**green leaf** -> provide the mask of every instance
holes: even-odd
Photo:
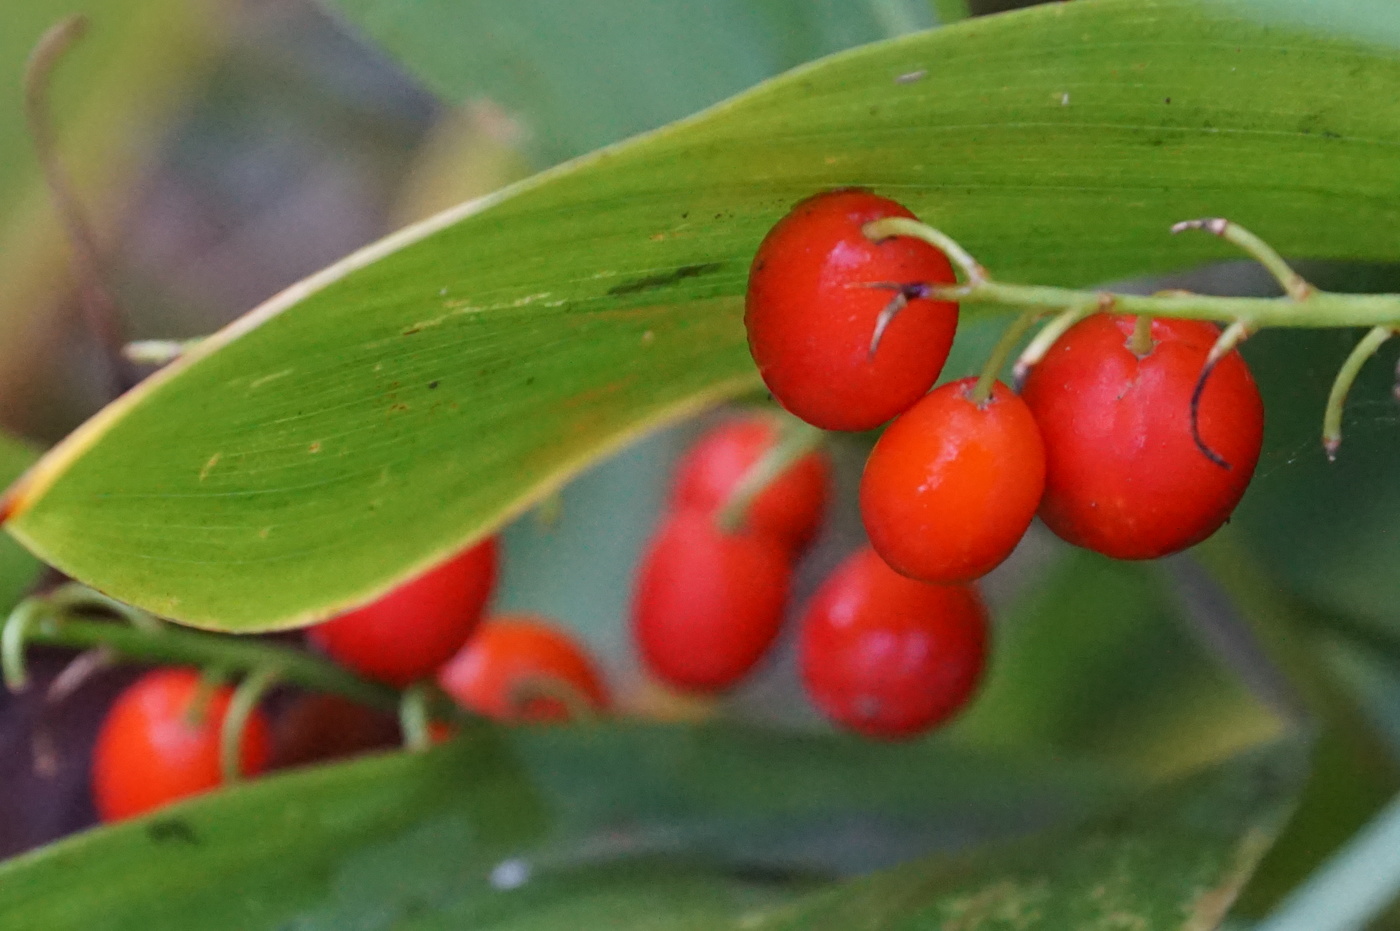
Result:
[[[548,165],[659,126],[717,102],[779,72],[825,54],[932,24],[929,9],[921,0],[713,0],[702,5],[678,0],[640,4],[626,0],[605,0],[563,5],[547,0],[518,0],[507,5],[481,0],[333,0],[341,12],[448,101],[466,102],[489,98],[522,123],[528,145],[538,160]]]
[[[953,862],[934,860],[914,863],[816,895],[777,920],[757,925],[767,931],[823,931],[858,927],[876,931],[911,931],[928,928],[991,929],[1048,929],[1133,928],[1145,931],[1216,928],[1283,822],[1301,771],[1297,745],[1286,744],[1206,771],[1101,821],[1070,833]]]
[[[998,635],[987,676],[976,700],[951,728],[956,739],[1028,750],[1039,747],[1079,757],[1091,756],[1146,772],[1178,772],[1277,737],[1287,725],[1192,636],[1193,620],[1185,615],[1164,563],[1118,561],[1059,544],[1059,557],[1023,596],[998,615]]]
[[[42,568],[42,564],[15,541],[7,537],[0,540],[0,611],[8,612],[32,587]],[[14,480],[38,458],[38,452],[33,447],[0,431],[0,482],[9,482]]]
[[[111,595],[188,623],[237,631],[303,625],[376,595],[508,520],[582,468],[650,428],[757,385],[740,320],[747,263],[766,229],[796,200],[821,188],[862,183],[901,197],[922,216],[961,238],[994,272],[1009,279],[1074,284],[1175,267],[1226,254],[1213,237],[1168,238],[1167,224],[1183,217],[1226,213],[1268,237],[1286,253],[1373,259],[1400,258],[1395,239],[1373,233],[1400,224],[1400,58],[1391,50],[1269,24],[1256,4],[1172,0],[1086,0],[971,21],[822,60],[682,123],[567,165],[394,236],[286,292],[112,406],[65,441],[12,495],[9,529],[43,558]]]
[[[1003,757],[953,751],[934,742],[889,747],[856,740],[730,729],[609,726],[596,728],[485,730],[425,754],[398,754],[263,779],[120,825],[80,835],[0,866],[0,927],[201,931],[207,929],[334,931],[432,927],[588,927],[565,919],[577,906],[599,916],[597,927],[711,927],[755,905],[804,893],[818,876],[881,867],[941,847],[963,847],[973,838],[1018,834],[1068,816],[1080,818],[1112,783],[1072,768],[1018,767]]]

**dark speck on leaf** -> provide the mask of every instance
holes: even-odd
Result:
[[[435,389],[439,387],[440,381],[435,380],[428,383],[428,387],[431,391],[431,389]]]
[[[152,821],[146,827],[147,834],[154,843],[169,843],[174,842],[188,845],[197,846],[201,843],[197,835],[189,823],[183,819],[177,818],[171,818]]]
[[[670,272],[646,277],[623,283],[610,288],[607,293],[612,296],[622,296],[656,290],[676,284],[686,279],[704,276],[719,271],[722,267],[722,263],[704,263],[684,266]]]
[[[1171,104],[1171,98],[1167,97],[1164,102],[1167,104]]]

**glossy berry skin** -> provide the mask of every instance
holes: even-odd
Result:
[[[874,551],[866,547],[849,558],[823,583],[802,617],[799,639],[799,657],[802,680],[812,702],[835,723],[870,737],[893,740],[910,738],[950,719],[969,701],[983,673],[987,648],[987,613],[975,588],[969,585],[936,585],[912,580],[893,571]]]
[[[987,401],[977,405],[969,397],[977,379],[971,378],[941,386],[894,420],[875,445],[867,461],[860,488],[861,516],[874,549],[897,571],[912,578],[939,583],[969,581],[985,575],[1008,556],[1024,534],[1036,512],[1044,486],[1045,456],[1039,430],[1025,402],[998,381]]]
[[[1136,318],[1095,314],[1070,329],[1031,372],[1023,394],[1041,428],[1047,455],[1047,484],[1040,514],[1047,526],[1068,542],[1120,559],[1151,559],[1179,551],[1207,538],[1227,520],[1245,492],[1260,454],[1264,416],[1262,400],[1244,360],[1234,351],[1220,361],[1207,382],[1199,407],[1199,428],[1204,443],[1230,465],[1226,469],[1212,462],[1192,439],[1189,403],[1208,353],[1220,333],[1214,323],[1186,320],[1154,320],[1151,329],[1154,348],[1140,360],[1127,346]]]
[[[470,548],[371,603],[308,629],[308,638],[331,658],[364,676],[400,687],[430,675],[455,654],[478,624],[496,581],[498,559],[496,541],[491,538]]]
[[[678,463],[671,503],[678,509],[692,509],[714,514],[722,509],[743,477],[779,440],[779,430],[774,418],[758,415],[728,421],[707,432]],[[798,460],[755,497],[745,516],[745,524],[751,531],[779,538],[795,553],[812,540],[821,523],[830,493],[831,467],[825,454],[817,450]]]
[[[890,322],[873,357],[869,351],[880,313],[897,293],[868,284],[954,283],[954,272],[941,250],[909,237],[892,237],[876,244],[862,234],[864,224],[885,217],[914,217],[904,206],[864,190],[846,189],[819,194],[801,202],[773,227],[758,249],[750,271],[745,318],[750,349],[767,387],[780,404],[799,418],[828,430],[867,430],[878,426],[910,407],[933,385],[946,359],[957,326],[958,304],[915,297]]]
[[[611,703],[602,676],[589,655],[569,634],[545,619],[528,615],[504,615],[486,619],[459,652],[438,672],[438,683],[464,708],[503,721],[562,722],[570,718],[566,701],[527,693],[537,683],[541,693],[554,686],[566,691],[596,712],[605,711]]]
[[[687,691],[716,692],[734,685],[763,657],[780,630],[790,579],[790,559],[785,547],[773,538],[751,532],[721,533],[712,516],[695,510],[670,513],[654,538],[640,565],[633,612],[633,634],[646,668],[665,683]]]
[[[126,689],[111,707],[99,732],[92,763],[92,790],[99,815],[105,823],[137,816],[176,800],[212,789],[222,783],[220,760],[220,731],[233,691],[227,686],[212,689],[202,717],[190,719],[201,688],[199,673],[184,668],[151,671]],[[264,770],[271,752],[271,732],[265,717],[255,709],[248,719],[240,747],[240,770],[248,776]]]

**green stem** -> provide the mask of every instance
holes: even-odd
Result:
[[[1265,298],[1223,297],[1176,292],[1146,296],[1045,286],[1019,285],[987,281],[967,285],[926,287],[926,295],[932,299],[973,303],[997,303],[1022,308],[1057,309],[1094,305],[1107,312],[1181,319],[1203,319],[1226,323],[1242,321],[1252,330],[1267,327],[1324,328],[1385,325],[1400,326],[1400,294],[1347,294],[1318,291],[1304,303],[1288,297]]]
[[[1023,337],[1035,324],[1043,314],[1038,311],[1027,311],[1019,316],[1007,327],[994,347],[969,397],[972,403],[979,406],[986,402],[991,395],[1001,371]]]
[[[432,746],[429,705],[431,697],[427,683],[419,682],[409,687],[402,693],[398,707],[400,728],[406,748],[413,751],[424,751]]]
[[[1324,415],[1323,430],[1323,445],[1329,460],[1334,460],[1342,439],[1342,419],[1345,402],[1349,392],[1362,367],[1395,332],[1390,326],[1376,326],[1361,339],[1340,368],[1331,388]]]
[[[280,675],[280,668],[266,667],[250,674],[238,686],[231,699],[222,723],[220,737],[220,760],[224,783],[233,783],[241,779],[241,752],[244,733],[249,719],[262,697],[276,682]]]
[[[793,418],[785,418],[779,441],[748,469],[716,516],[717,525],[725,533],[737,532],[743,525],[749,508],[755,499],[785,471],[792,465],[819,447],[825,438],[825,432]]]
[[[933,228],[907,218],[887,218],[865,225],[865,234],[874,240],[900,234],[917,238],[943,250],[968,279],[960,285],[923,285],[920,297],[963,303],[994,303],[1025,309],[1049,310],[1094,307],[1105,312],[1179,319],[1201,319],[1238,324],[1251,331],[1266,327],[1325,328],[1386,325],[1400,327],[1400,294],[1347,294],[1315,290],[1310,286],[1305,300],[1293,295],[1272,298],[1211,296],[1177,291],[1151,295],[1136,295],[1048,286],[1011,284],[991,280],[979,264],[949,236]]]
[[[1245,228],[1223,218],[1207,218],[1176,223],[1170,230],[1174,234],[1195,229],[1203,230],[1231,242],[1257,261],[1274,277],[1289,297],[1296,301],[1306,300],[1316,293],[1316,289],[1298,273],[1265,241]]]
[[[159,631],[149,631],[118,623],[80,619],[52,612],[42,601],[30,601],[16,609],[0,638],[6,649],[4,655],[7,681],[13,687],[23,679],[22,650],[24,642],[83,650],[106,646],[120,658],[132,661],[218,668],[233,673],[249,673],[268,668],[278,668],[282,681],[312,690],[335,693],[362,704],[393,713],[398,707],[398,692],[388,687],[367,681],[332,663],[306,652],[265,641],[187,630],[165,624]],[[14,678],[11,667],[18,663],[19,679]]]
[[[957,242],[946,234],[917,220],[901,217],[888,217],[865,224],[862,231],[867,238],[877,242],[884,239],[902,235],[923,240],[943,252],[951,262],[959,268],[966,283],[985,282],[988,277],[984,268]]]
[[[1095,301],[1066,309],[1045,325],[1027,345],[1012,368],[1012,387],[1019,392],[1027,377],[1031,368],[1042,360],[1053,344],[1076,323],[1094,312],[1099,304]]]

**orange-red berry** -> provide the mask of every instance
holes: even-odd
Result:
[[[894,420],[876,444],[867,461],[860,488],[862,518],[874,549],[899,573],[921,580],[942,583],[974,580],[990,571],[1008,556],[1024,534],[1036,512],[1044,486],[1045,458],[1039,430],[1025,402],[998,381],[988,399],[978,405],[969,397],[977,380],[971,378],[941,386]]]
[[[687,691],[714,692],[730,687],[747,674],[769,649],[780,629],[790,580],[790,557],[784,545],[773,538],[748,531],[722,533],[712,515],[697,511],[678,511],[668,517],[652,541],[640,567],[633,613],[633,635],[647,668],[662,681]]]
[[[497,546],[493,537],[457,555],[375,601],[308,629],[308,638],[333,659],[363,675],[398,687],[430,675],[457,652],[477,625],[493,589],[497,572]]]
[[[812,701],[827,717],[844,727],[878,739],[906,739],[947,721],[969,701],[982,675],[987,649],[987,613],[975,588],[965,584],[939,585],[912,580],[893,571],[874,551],[866,548],[849,557],[822,585],[801,620],[799,647],[802,680]]]
[[[464,708],[503,721],[557,722],[569,720],[571,701],[585,702],[594,712],[606,711],[611,702],[602,676],[588,652],[560,627],[542,618],[529,615],[502,615],[486,619],[458,653],[438,673],[439,684]]]
[[[94,800],[101,819],[109,822],[137,816],[176,800],[213,789],[222,783],[220,756],[221,729],[233,692],[226,686],[203,689],[199,673],[188,669],[166,669],[149,672],[119,695],[104,720],[95,747],[91,772]],[[264,716],[255,709],[248,719],[240,743],[240,771],[253,775],[266,767],[271,751],[271,730]]]
[[[1210,350],[1220,334],[1215,325],[1204,321],[1157,319],[1151,323],[1152,349],[1140,358],[1129,346],[1137,318],[1095,314],[1072,327],[1029,374],[1023,394],[1040,427],[1047,455],[1046,489],[1039,515],[1051,530],[1069,542],[1121,559],[1151,559],[1179,551],[1208,537],[1226,521],[1246,491],[1261,450],[1264,414],[1259,392],[1242,357],[1233,351],[1219,361],[1205,384],[1198,410],[1199,437],[1210,455],[1193,438],[1190,402]]]
[[[779,440],[779,427],[772,416],[754,415],[725,422],[704,434],[680,461],[677,470],[671,499],[676,508],[716,513],[723,508],[744,476]],[[754,498],[743,519],[748,530],[776,537],[795,552],[810,542],[821,524],[829,495],[831,469],[825,454],[816,450],[791,465]]]
[[[914,217],[904,206],[865,190],[845,189],[818,194],[799,203],[773,227],[756,252],[748,284],[745,319],[750,349],[768,389],[787,410],[817,427],[834,430],[872,430],[909,407],[934,385],[951,346],[958,318],[957,304],[913,296],[882,333],[877,350],[870,351],[881,313],[899,293],[899,285],[954,284],[955,275],[944,253],[925,242],[904,236],[873,242],[861,230],[869,222],[888,217]]]

